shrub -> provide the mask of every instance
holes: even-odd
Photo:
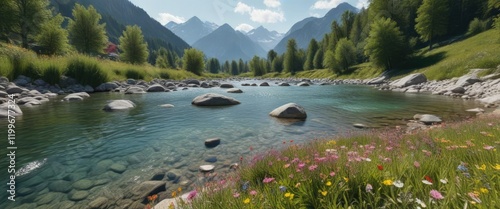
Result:
[[[55,66],[52,65],[50,66],[44,70],[42,77],[42,80],[52,85],[58,84],[60,80],[62,72]]]
[[[41,78],[41,74],[39,68],[33,63],[29,61],[27,61],[27,64],[22,73],[22,75],[23,75],[32,79],[33,80],[35,80]]]
[[[89,85],[93,87],[97,87],[99,85],[108,81],[108,77],[106,73],[102,70],[97,61],[87,57],[75,57],[69,60],[67,70],[64,74],[69,77],[76,79],[80,84],[85,85]]]
[[[128,69],[125,74],[126,78],[128,78],[140,80],[144,79],[144,73],[134,69]]]
[[[159,73],[160,78],[165,79],[170,79],[170,76],[167,72],[163,71]]]
[[[470,22],[467,34],[468,36],[472,36],[478,34],[487,30],[487,23],[486,21],[482,21],[477,18],[475,18]]]
[[[19,76],[24,74],[24,71],[28,64],[28,63],[24,56],[20,54],[14,54],[9,57],[11,66],[12,68],[10,73],[7,77],[10,79],[8,80],[13,80]]]

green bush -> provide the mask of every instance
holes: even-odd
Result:
[[[145,78],[144,73],[134,69],[128,69],[125,74],[126,78],[136,79],[137,80],[141,80]]]
[[[23,71],[22,75],[23,75],[32,79],[33,80],[35,80],[41,78],[41,74],[39,68],[33,63],[29,61],[27,61],[27,64]]]
[[[478,34],[487,30],[487,23],[486,21],[482,21],[477,18],[475,18],[470,22],[467,34],[468,36],[472,36]]]
[[[49,67],[45,69],[42,76],[42,80],[52,85],[58,84],[60,82],[61,74],[62,74],[60,70],[55,66],[49,66]]]
[[[83,85],[89,85],[93,87],[97,87],[99,85],[108,81],[108,77],[106,73],[100,68],[98,61],[92,59],[87,57],[76,57],[69,60],[67,70],[64,74],[69,77],[73,78]]]
[[[18,76],[23,75],[25,70],[28,65],[28,62],[22,54],[14,54],[9,57],[12,69],[7,77],[10,79],[8,80],[13,80],[17,78]]]
[[[163,71],[159,73],[160,78],[165,79],[170,79],[170,76],[167,72]]]

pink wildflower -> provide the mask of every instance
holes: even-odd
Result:
[[[305,165],[305,163],[299,163],[298,166],[299,169],[302,169]]]
[[[430,193],[430,195],[433,199],[438,200],[444,199],[444,197],[439,191],[435,190],[431,190]]]
[[[309,170],[312,171],[313,171],[319,166],[315,165],[311,165],[310,167],[309,165]]]
[[[253,190],[251,192],[250,190],[250,195],[255,196],[257,193],[257,191]]]
[[[237,192],[233,194],[234,199],[235,198],[238,198],[240,195],[240,193],[237,193]]]
[[[486,150],[491,150],[495,148],[496,147],[490,146],[485,145],[483,148]]]
[[[188,194],[187,199],[190,201],[196,197],[197,193],[197,192],[198,191],[194,190],[192,191]]]
[[[421,167],[420,166],[420,163],[418,161],[414,161],[413,165],[417,168]]]
[[[274,178],[266,178],[268,177],[264,178],[263,183],[270,183],[274,181],[276,179]]]
[[[331,171],[329,175],[332,177],[335,176],[335,172],[333,171]]]

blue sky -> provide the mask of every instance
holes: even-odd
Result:
[[[307,17],[313,16],[322,17],[332,8],[343,2],[347,2],[356,7],[360,8],[367,5],[368,0],[129,0],[134,4],[142,8],[153,18],[164,24],[170,21],[179,22],[183,22],[194,16],[198,17],[204,21],[209,21],[220,25],[227,23],[234,28],[245,31],[258,27],[261,25],[269,29],[284,33],[288,31],[293,24]]]

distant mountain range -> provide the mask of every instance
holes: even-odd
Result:
[[[282,38],[283,36],[284,35],[275,31],[270,31],[262,26],[259,27],[252,30],[247,33],[246,34],[250,39],[257,43],[266,51],[268,51],[274,48],[279,42]]]
[[[224,24],[211,33],[197,41],[191,46],[204,52],[207,58],[211,58],[213,57],[219,59],[220,62],[243,59],[244,60],[249,60],[255,55],[262,57],[266,55],[266,51],[258,44],[253,41],[247,36],[241,32],[234,30],[229,24]]]
[[[184,49],[189,48],[189,45],[183,40],[152,18],[142,9],[136,6],[127,0],[51,0],[51,5],[64,16],[68,17],[72,17],[72,10],[75,4],[78,3],[87,6],[91,5],[101,14],[102,18],[101,22],[106,23],[106,28],[109,39],[114,43],[118,43],[118,39],[121,35],[126,25],[138,25],[141,29],[150,49],[157,49],[161,46],[174,51],[180,55],[183,53]]]
[[[337,7],[332,9],[322,18],[310,17],[296,23],[292,27],[275,47],[274,50],[279,53],[284,53],[286,50],[286,46],[289,39],[295,39],[299,48],[306,49],[311,39],[322,40],[324,35],[331,32],[331,25],[334,20],[340,22],[342,14],[346,11],[358,12],[358,9],[347,3],[340,3]]]
[[[178,36],[191,45],[203,37],[209,34],[219,27],[217,24],[209,22],[202,22],[198,17],[194,16],[184,23],[178,24],[174,22],[169,22],[164,26],[169,29]]]

